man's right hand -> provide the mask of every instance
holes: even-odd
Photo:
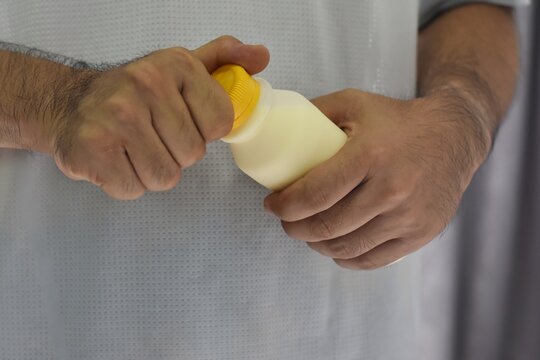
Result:
[[[265,68],[269,60],[268,50],[262,46],[245,45],[230,36],[223,36],[193,51],[182,48],[173,48],[157,51],[138,60],[99,74],[93,78],[84,94],[71,106],[72,110],[65,116],[45,125],[49,127],[42,132],[48,137],[45,141],[51,144],[51,154],[60,170],[71,179],[89,181],[99,186],[109,195],[117,199],[136,199],[146,191],[163,191],[173,188],[180,180],[181,170],[194,164],[204,156],[206,143],[223,137],[231,130],[233,119],[232,105],[226,93],[210,75],[219,66],[231,63],[243,66],[249,73],[256,73]]]

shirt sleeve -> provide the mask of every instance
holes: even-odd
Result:
[[[523,5],[527,4],[530,0],[420,0],[420,26],[422,27],[425,25],[436,16],[442,12],[454,7],[465,4],[470,3],[484,3],[496,5],[509,6]]]

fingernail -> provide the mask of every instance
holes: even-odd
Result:
[[[396,260],[390,263],[383,267],[388,267],[393,265],[403,260],[406,256],[402,256],[404,257],[399,258]]]
[[[244,45],[252,47],[261,47],[259,46],[265,47],[265,45],[261,44],[242,44]]]

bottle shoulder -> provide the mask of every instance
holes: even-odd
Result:
[[[300,105],[303,104],[310,103],[310,101],[298,92],[293,91],[289,90],[273,89],[273,100],[274,106],[284,104],[291,104],[295,105],[296,104]]]

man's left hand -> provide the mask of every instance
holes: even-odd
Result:
[[[323,255],[333,258],[338,265],[352,269],[372,269],[387,265],[420,248],[442,231],[454,215],[462,195],[485,156],[478,146],[478,136],[471,116],[449,92],[406,101],[393,99],[352,89],[348,89],[312,100],[316,106],[349,135],[348,141],[335,156],[312,170],[287,188],[269,195],[265,200],[265,208],[281,219],[285,232],[293,238],[304,241],[313,249]]]

